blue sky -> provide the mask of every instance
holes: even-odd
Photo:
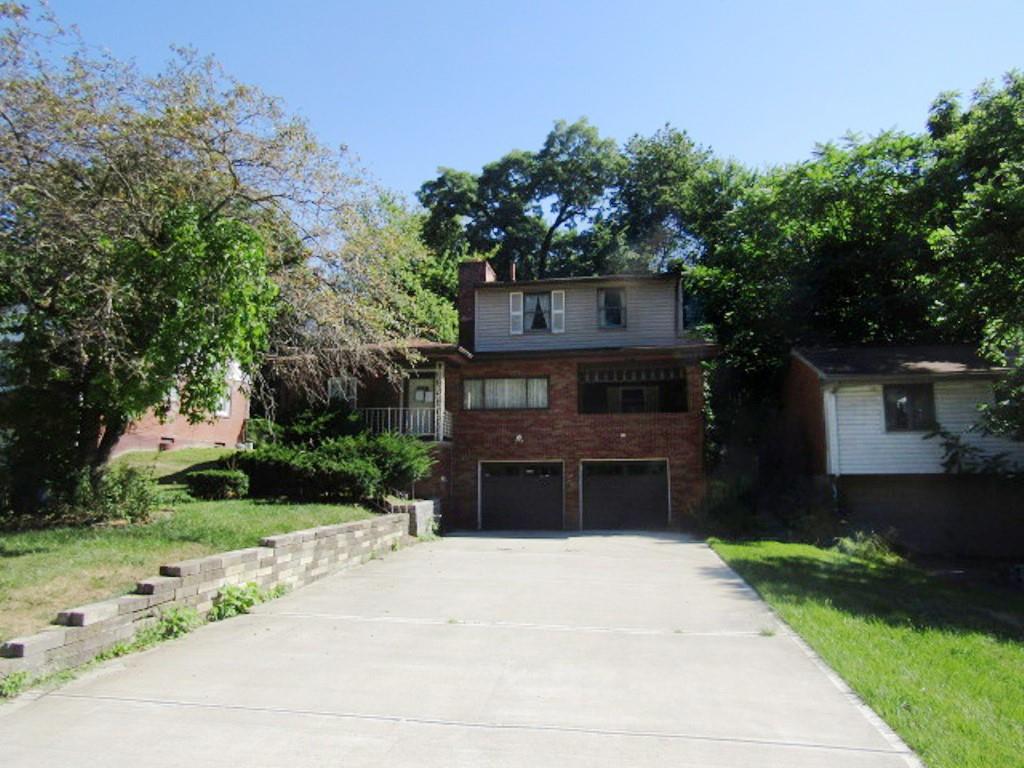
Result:
[[[720,154],[757,166],[806,159],[815,143],[855,131],[871,134],[886,128],[921,130],[930,101],[943,89],[968,93],[984,79],[997,79],[1010,68],[1024,68],[1024,2],[900,2],[648,2],[445,2],[362,2],[238,0],[51,0],[51,5],[65,23],[76,23],[87,40],[154,71],[168,57],[170,44],[188,44],[218,57],[233,75],[284,98],[291,109],[308,118],[324,142],[348,145],[381,183],[409,196],[442,165],[474,171],[513,148],[536,149],[556,119],[586,116],[606,135],[621,140],[672,123]]]

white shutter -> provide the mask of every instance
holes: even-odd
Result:
[[[509,331],[510,335],[522,335],[523,331],[523,292],[509,292]]]
[[[551,317],[552,333],[563,333],[565,329],[565,291],[551,291]]]

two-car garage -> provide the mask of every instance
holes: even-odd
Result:
[[[597,530],[612,529],[664,529],[669,517],[669,480],[668,463],[664,460],[584,460],[579,463],[580,528]],[[565,490],[564,463],[560,461],[534,462],[500,462],[480,462],[479,469],[479,524],[484,530],[561,530],[565,528]]]

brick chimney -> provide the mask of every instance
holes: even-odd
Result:
[[[496,274],[488,261],[469,261],[459,264],[458,285],[459,345],[471,352],[475,349],[475,290],[477,284],[496,281]]]

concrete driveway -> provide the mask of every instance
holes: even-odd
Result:
[[[662,766],[907,767],[917,761],[772,615],[765,605],[705,545],[674,535],[459,536],[422,544],[314,584],[260,608],[256,613],[202,628],[188,637],[105,665],[53,692],[0,706],[0,765],[7,766],[184,766],[472,766]]]

